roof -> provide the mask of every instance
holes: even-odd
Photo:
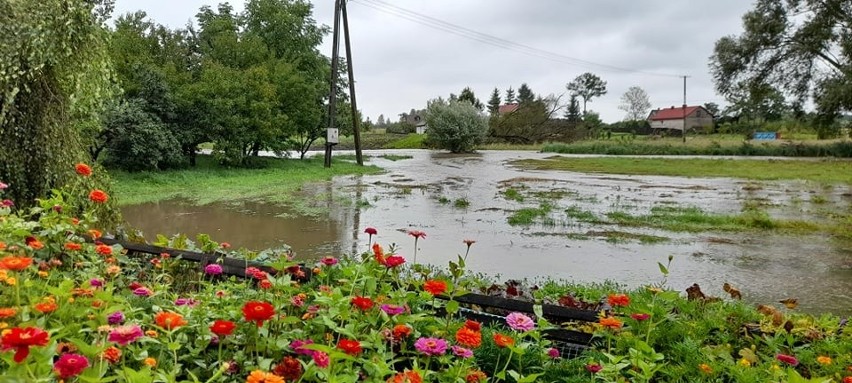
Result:
[[[519,103],[513,103],[511,104],[500,105],[499,107],[498,114],[502,114],[509,113],[516,111],[519,107]]]
[[[663,109],[659,109],[651,112],[650,120],[658,121],[663,120],[678,120],[683,119],[684,116],[688,116],[700,108],[701,109],[705,109],[700,106],[686,106],[685,111],[683,107],[674,107]]]

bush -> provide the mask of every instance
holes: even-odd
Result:
[[[472,151],[474,147],[482,142],[488,130],[488,119],[484,116],[473,106],[469,102],[452,100],[448,102],[440,99],[430,101],[427,108],[425,117],[430,141],[434,142],[439,148],[449,150],[454,153],[468,152]]]
[[[105,165],[129,171],[160,170],[180,165],[183,161],[179,143],[168,127],[156,118],[143,111],[140,103],[131,101],[121,104],[107,114],[105,125],[107,136],[106,152]]]
[[[397,123],[388,124],[386,128],[386,133],[391,134],[406,134],[415,133],[416,127],[410,123],[404,122],[395,122]]]

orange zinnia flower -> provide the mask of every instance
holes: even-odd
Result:
[[[58,309],[58,305],[54,302],[53,298],[46,298],[45,301],[34,305],[34,309],[44,314],[50,313]]]
[[[95,240],[99,239],[102,235],[102,232],[99,230],[95,229],[91,229],[86,232],[93,238],[91,239]]]
[[[421,376],[415,371],[408,370],[402,373],[398,373],[392,377],[387,380],[388,383],[422,383],[423,381]]]
[[[272,373],[260,371],[261,370],[255,370],[250,373],[246,380],[246,383],[285,383],[283,378]]]
[[[155,317],[155,321],[159,327],[169,330],[176,329],[187,324],[182,315],[177,313],[171,312],[159,312]]]
[[[630,300],[628,296],[624,294],[610,294],[608,297],[608,301],[609,305],[614,307],[619,306],[629,306]]]
[[[107,245],[102,244],[98,244],[95,249],[98,254],[108,256],[106,255],[111,255],[113,251],[112,247]]]
[[[481,344],[481,333],[471,328],[466,326],[461,328],[456,332],[455,337],[457,343],[464,346],[472,348],[478,348]]]
[[[10,270],[17,271],[24,270],[32,264],[33,258],[12,256],[8,256],[0,259],[0,269]]]
[[[392,330],[392,334],[395,339],[401,339],[407,337],[412,333],[412,329],[408,325],[402,324],[398,324],[394,326]]]
[[[64,248],[69,251],[77,251],[82,249],[82,245],[78,243],[69,242],[64,245]]]
[[[514,345],[515,342],[513,338],[509,336],[501,334],[494,334],[493,337],[494,341],[497,346],[501,348],[509,346]]]
[[[107,361],[110,363],[117,363],[120,359],[122,354],[121,350],[113,346],[112,346],[103,351],[101,355],[102,359]]]
[[[26,240],[26,244],[27,246],[34,250],[39,250],[43,248],[44,248],[44,244],[40,241],[37,239],[34,238]]]
[[[5,319],[13,317],[16,315],[17,311],[15,308],[0,308],[0,319]]]
[[[599,323],[601,326],[615,330],[619,329],[622,327],[623,323],[619,320],[615,318],[611,317],[604,317],[600,319]]]
[[[84,163],[77,163],[75,167],[76,173],[83,176],[87,177],[91,175],[92,171],[91,167]]]
[[[89,197],[90,200],[97,203],[106,203],[109,198],[108,194],[103,191],[98,189],[95,189],[90,192]]]

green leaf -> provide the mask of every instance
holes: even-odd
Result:
[[[454,300],[450,300],[445,306],[446,311],[450,314],[454,314],[458,312],[459,308],[459,302]]]
[[[662,274],[667,276],[669,273],[669,272],[666,266],[659,262],[658,261],[658,266]]]

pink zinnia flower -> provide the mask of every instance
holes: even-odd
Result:
[[[206,274],[211,275],[219,275],[223,273],[223,269],[222,266],[216,263],[212,263],[205,266],[204,270]]]
[[[8,184],[1,182],[0,183],[0,190],[3,190],[7,188],[8,186]],[[374,231],[376,230],[374,229],[373,229]]]
[[[197,305],[198,303],[199,302],[192,298],[180,298],[176,299],[175,304],[177,306],[188,306],[193,307]]]
[[[89,367],[89,361],[85,356],[77,354],[67,353],[60,356],[54,364],[54,371],[56,372],[60,379],[68,379],[76,376],[82,373],[82,371]]]
[[[389,315],[397,315],[402,313],[406,311],[404,306],[395,305],[391,304],[382,304],[380,307],[382,311],[383,311]]]
[[[152,295],[153,293],[151,290],[145,287],[140,287],[135,289],[134,288],[133,293],[134,295],[147,297]]]
[[[587,364],[585,367],[586,370],[591,373],[594,374],[598,372],[602,369],[602,366],[596,363],[592,363],[594,364]]]
[[[317,351],[313,353],[312,358],[314,362],[317,366],[321,368],[325,368],[328,367],[330,359],[329,358],[328,354],[327,354],[323,352]]]
[[[405,258],[401,256],[397,255],[390,255],[384,259],[383,265],[387,267],[388,268],[392,268],[396,267],[405,263]]]
[[[558,349],[554,348],[550,348],[547,352],[548,356],[552,359],[556,359],[560,357],[560,353]]]
[[[513,312],[506,316],[506,321],[509,327],[517,331],[528,331],[532,330],[536,326],[532,319],[528,316],[522,313],[517,312]]]
[[[305,304],[304,299],[301,295],[298,295],[291,297],[290,301],[293,306],[301,308]]]
[[[337,264],[338,262],[338,260],[336,258],[332,257],[328,256],[330,257],[323,257],[325,258],[321,259],[321,263],[322,263],[327,266],[333,266]]]
[[[650,315],[646,313],[635,313],[631,315],[631,318],[638,321],[642,321],[646,320],[650,318]]]
[[[424,238],[426,237],[426,233],[422,231],[418,230],[410,230],[409,229],[408,234],[417,239]]]
[[[303,348],[302,346],[313,344],[313,340],[307,339],[309,340],[294,340],[288,345],[296,354],[307,355],[314,355],[317,351],[312,350]]]
[[[91,287],[102,287],[103,285],[103,281],[99,279],[95,278],[94,278],[89,281]]]
[[[453,345],[452,348],[453,354],[459,357],[464,358],[469,358],[473,356],[473,351],[469,349],[462,347]]]
[[[116,343],[123,346],[133,342],[142,337],[144,334],[140,326],[133,324],[135,325],[129,325],[119,326],[115,328],[109,333],[108,337],[108,341]]]
[[[125,317],[122,311],[117,311],[112,313],[107,316],[108,323],[112,325],[124,323]]]
[[[414,345],[416,350],[424,354],[431,356],[442,355],[446,352],[447,348],[447,343],[445,340],[438,338],[428,338],[422,337],[417,340]]]
[[[799,363],[797,359],[793,356],[784,354],[777,354],[775,358],[781,362],[788,364],[792,366],[797,366]]]

